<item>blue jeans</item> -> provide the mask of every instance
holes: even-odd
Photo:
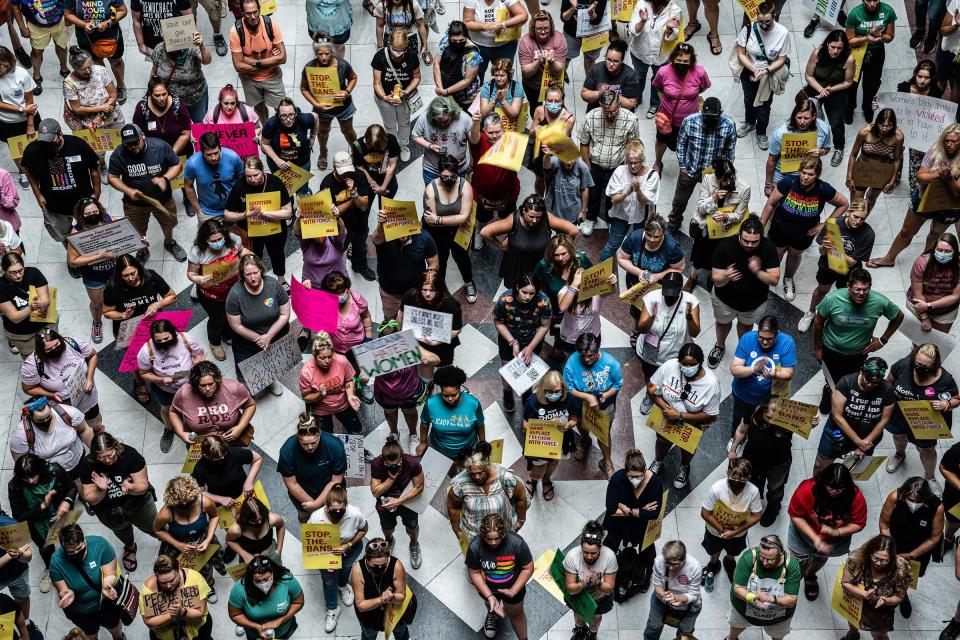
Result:
[[[491,62],[501,58],[505,58],[513,61],[517,51],[519,40],[513,41],[497,45],[493,47],[489,47],[477,45],[479,53],[483,59],[478,71],[478,77],[482,83],[484,79],[486,70]]]
[[[323,570],[321,574],[324,594],[325,604],[328,611],[336,609],[339,605],[339,599],[338,588],[343,587],[347,585],[352,567],[363,551],[364,544],[361,540],[361,542],[352,546],[345,556],[343,556],[341,569]]]
[[[622,244],[631,227],[627,221],[610,216],[609,221],[609,225],[608,238],[600,253],[599,260],[601,262],[612,256],[615,256],[617,251]]]
[[[657,90],[653,86],[653,80],[661,65],[648,65],[635,56],[631,54],[634,70],[637,77],[640,94],[637,101],[638,106],[642,102],[642,98],[644,87],[648,73],[650,71],[650,108],[657,109],[660,104],[660,96]]]
[[[696,620],[701,610],[700,603],[684,611],[671,609],[658,598],[655,593],[651,593],[649,615],[643,636],[644,640],[659,640],[664,626],[663,618],[666,613],[670,613],[680,619],[678,630],[683,633],[689,635],[693,635]]]
[[[201,98],[195,104],[185,104],[188,112],[193,123],[202,123],[208,108],[209,92],[209,88],[204,90]]]
[[[755,126],[756,135],[766,135],[768,126],[773,95],[772,95],[758,107],[753,106],[759,87],[759,83],[751,80],[749,71],[744,70],[740,78],[744,96],[745,115],[744,118],[745,122]]]

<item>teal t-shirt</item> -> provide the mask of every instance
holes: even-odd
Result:
[[[430,444],[446,457],[455,458],[462,448],[478,441],[477,429],[484,425],[483,411],[478,399],[470,393],[463,392],[457,407],[450,407],[439,394],[431,396],[425,404],[421,414],[421,423],[430,425]]]
[[[765,569],[758,558],[756,565],[756,576],[753,575],[754,558],[757,548],[752,548],[743,552],[738,559],[734,573],[733,583],[755,593],[763,592],[778,596],[797,596],[800,590],[801,574],[799,562],[792,554],[788,555],[786,564],[770,569]],[[730,597],[732,605],[740,615],[753,625],[766,626],[777,624],[791,618],[795,611],[795,607],[770,606],[765,609],[750,605],[735,595],[733,588],[730,589]]]
[[[238,609],[242,609],[243,613],[251,620],[258,623],[265,623],[286,614],[293,600],[299,597],[302,593],[302,587],[296,578],[291,574],[286,574],[280,581],[275,583],[273,590],[265,599],[257,603],[250,602],[247,597],[243,581],[236,582],[230,591],[229,604]],[[289,630],[295,623],[295,618],[292,618],[276,629],[276,637],[281,638],[287,637]]]
[[[847,15],[846,27],[854,30],[855,36],[860,37],[865,35],[874,28],[878,28],[884,32],[888,24],[895,24],[897,17],[893,8],[888,4],[881,2],[878,7],[877,11],[870,14],[862,3],[853,8]],[[868,48],[875,49],[883,46],[882,42],[868,43]]]
[[[826,319],[822,336],[822,344],[833,351],[845,355],[861,353],[869,344],[878,320],[882,316],[892,321],[900,312],[900,308],[881,293],[871,290],[864,304],[856,305],[850,301],[848,289],[831,290],[816,308],[817,313]]]
[[[81,568],[93,584],[98,587],[101,583],[102,567],[116,560],[116,555],[111,545],[100,536],[86,535],[87,550],[82,562],[78,564],[70,561],[64,552],[62,546],[57,548],[51,560],[49,572],[52,581],[64,581],[75,594],[74,602],[69,608],[71,612],[82,613],[91,613],[100,610],[101,594],[99,590],[91,587],[80,574]]]

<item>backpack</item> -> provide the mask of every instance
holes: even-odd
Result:
[[[147,340],[146,344],[148,351],[150,360],[151,370],[152,370],[154,364],[154,360],[155,354],[154,352],[152,340]],[[177,332],[180,337],[181,341],[188,351],[191,357],[195,354],[187,339],[183,332]]]
[[[235,23],[235,28],[237,32],[241,48],[245,47],[246,42],[245,33],[245,28],[242,19],[238,18]],[[268,38],[271,42],[274,37],[274,32],[271,19],[269,16],[262,16],[263,24]]]
[[[245,103],[238,101],[238,110],[242,122],[245,123],[249,121],[249,117]],[[221,111],[221,106],[219,102],[215,106],[212,113],[212,120],[214,124],[218,123],[219,118]]]
[[[625,602],[641,590],[641,586],[646,579],[644,573],[649,573],[649,569],[643,566],[638,547],[629,545],[622,548],[617,554],[618,571],[616,575],[614,592],[613,597],[615,602],[620,603]]]
[[[75,351],[80,352],[80,348],[77,342],[72,337],[63,336],[63,339],[66,345],[70,347]],[[46,377],[44,371],[44,363],[37,358],[36,353],[34,353],[35,364],[38,374],[41,378]]]
[[[26,412],[22,421],[28,446],[28,453],[34,454],[36,439],[35,431],[29,418],[29,410],[24,409]],[[76,426],[72,424],[69,416],[59,403],[48,402],[49,406],[55,411],[62,421],[67,425],[73,427],[76,431]]]

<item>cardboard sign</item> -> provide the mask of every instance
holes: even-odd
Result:
[[[179,555],[178,559],[181,567],[195,570],[199,572],[221,547],[217,542],[211,542],[203,552],[189,547]]]
[[[202,458],[201,446],[205,436],[197,436],[191,443],[187,450],[187,452],[181,469],[181,473],[188,474],[192,473],[197,463]]]
[[[48,286],[49,298],[49,306],[44,310],[32,310],[29,317],[32,322],[55,323],[58,321],[57,303],[57,289]],[[37,300],[38,292],[36,286],[29,285],[28,296],[30,306]]]
[[[98,128],[92,129],[82,129],[74,131],[73,134],[86,142],[95,153],[107,153],[111,152],[121,144],[121,137],[119,129]]]
[[[851,48],[851,53],[853,54],[855,63],[855,69],[853,77],[854,83],[859,81],[862,68],[868,45],[864,44],[857,47]]]
[[[557,423],[547,420],[527,420],[526,423],[523,455],[527,457],[544,458],[552,460],[559,460],[562,454],[561,449],[563,433]]]
[[[219,507],[217,510],[219,518],[218,527],[226,531],[234,524],[242,506],[247,501],[247,496],[241,495],[235,499],[232,507]],[[258,479],[254,486],[254,494],[269,510],[270,504],[261,483]]]
[[[643,296],[650,292],[661,288],[661,284],[654,284],[641,279],[639,282],[620,294],[619,299],[624,302],[642,310],[644,307]]]
[[[581,276],[580,289],[578,296],[578,302],[582,302],[598,295],[603,295],[612,291],[613,286],[610,282],[610,276],[613,275],[613,256],[600,263],[584,270]]]
[[[383,225],[384,236],[387,241],[399,239],[420,233],[421,225],[417,211],[416,203],[412,201],[400,201],[381,197],[381,207],[387,218]]]
[[[517,395],[522,395],[534,386],[549,370],[549,365],[537,355],[533,353],[530,365],[525,364],[522,358],[519,354],[501,367],[499,373]]]
[[[588,402],[583,402],[581,410],[581,423],[584,429],[596,437],[599,442],[608,446],[610,441],[610,431],[612,424],[612,419],[606,412],[598,408],[594,408]]]
[[[469,250],[470,242],[473,236],[476,223],[476,213],[477,207],[476,202],[473,202],[470,215],[457,229],[454,239],[455,243],[465,250]]]
[[[113,253],[119,256],[128,253],[134,253],[146,246],[141,236],[134,228],[129,219],[123,218],[83,231],[77,232],[67,236],[67,241],[83,256],[95,255],[104,251]]]
[[[510,171],[517,172],[522,164],[526,149],[529,136],[515,131],[505,131],[501,139],[494,143],[479,160],[479,164],[493,165]]]
[[[751,515],[748,511],[743,512],[735,511],[721,500],[717,500],[711,513],[719,525],[721,530],[729,529],[733,530],[743,525]]]
[[[199,151],[199,140],[202,135],[210,131],[216,132],[220,139],[221,145],[234,151],[243,159],[249,156],[259,156],[259,145],[255,142],[256,134],[256,125],[252,122],[242,122],[234,124],[216,124],[196,123],[191,125],[192,138],[196,141],[195,146],[195,151]]]
[[[647,522],[644,536],[641,547],[641,551],[657,541],[661,537],[662,531],[662,527],[668,502],[669,490],[665,489],[663,492],[660,510],[657,519]]]
[[[951,191],[943,179],[935,179],[927,185],[924,191],[920,202],[918,206],[918,213],[924,213],[946,211],[951,211],[960,208],[960,200]]]
[[[282,205],[279,191],[260,193],[248,193],[246,201],[246,212],[249,213],[258,208],[262,211],[278,211]],[[274,235],[281,232],[281,222],[267,220],[258,216],[247,220],[247,231],[249,237],[261,237]]]
[[[297,193],[303,186],[307,184],[314,174],[307,170],[303,169],[297,165],[289,162],[287,168],[274,171],[273,175],[280,179],[286,187],[289,193]]]
[[[9,152],[12,160],[17,160],[22,158],[25,149],[33,140],[37,138],[37,134],[35,132],[31,137],[26,134],[10,137],[7,141]]]
[[[68,376],[64,382],[64,390],[61,396],[64,403],[68,403],[79,404],[80,399],[86,394],[86,380],[88,367],[84,364],[73,367]]]
[[[187,156],[179,156],[179,172],[175,178],[170,181],[170,186],[173,191],[175,191],[183,188],[184,182],[183,172]]]
[[[246,572],[247,564],[242,562],[236,564],[227,566],[226,570],[228,574],[235,582],[239,582],[244,576]]]
[[[199,596],[199,587],[195,586],[182,586],[175,595],[172,593],[168,594],[162,591],[151,593],[142,593],[140,603],[142,612],[144,616],[150,617],[162,615],[167,611],[170,601],[175,597],[179,598],[188,608],[197,608],[201,606],[202,601]]]
[[[836,218],[828,218],[825,222],[825,237],[833,244],[833,249],[826,253],[828,268],[836,273],[843,275],[847,274],[849,270],[849,266],[842,238]]]
[[[666,39],[666,27],[661,37],[660,55],[663,56],[668,55],[681,43],[685,42],[685,35],[683,18],[682,15],[679,19],[676,36],[671,40]]]
[[[341,102],[333,97],[341,91],[337,69],[333,67],[320,67],[306,66],[305,70],[307,78],[309,90],[316,100],[322,104],[330,104],[337,105]]]
[[[587,8],[577,9],[577,22],[575,34],[577,38],[584,38],[584,43],[587,36],[603,33],[608,33],[612,27],[612,22],[610,16],[610,4],[606,3],[603,14],[597,24],[593,24]]]
[[[550,567],[557,552],[555,549],[547,549],[534,563],[533,580],[539,584],[552,596],[559,602],[563,604],[563,593],[550,575]]]
[[[338,569],[342,567],[342,556],[332,554],[333,546],[340,546],[340,535],[339,526],[335,524],[314,524],[302,523],[301,528],[301,536],[303,565],[303,569]]]
[[[385,640],[390,640],[392,634],[396,626],[400,622],[412,599],[413,595],[412,589],[407,585],[402,602],[398,603],[394,602],[389,603],[384,609],[384,630]]]
[[[903,133],[907,147],[926,153],[935,144],[945,126],[956,121],[958,105],[950,101],[915,94],[893,91],[879,93],[876,97],[880,109],[891,108],[896,113],[898,127]]]
[[[926,400],[900,400],[898,405],[916,440],[949,439],[952,435],[942,413],[933,409],[930,402]]]
[[[852,171],[852,178],[855,185],[860,188],[870,188],[881,189],[887,186],[894,177],[895,164],[881,161],[861,156],[861,157],[855,160]]]
[[[139,322],[118,370],[122,372],[132,372],[137,370],[137,355],[140,349],[150,338],[150,328],[153,322],[160,319],[167,319],[171,321],[179,332],[185,331],[193,312],[191,309],[186,311],[168,311],[160,312],[150,317],[145,317]]]
[[[923,331],[919,321],[912,313],[904,313],[902,322],[898,330],[902,334],[909,339],[914,344],[930,343],[934,344],[939,348],[942,359],[946,359],[949,354],[956,348],[956,338],[949,334],[944,333],[936,329],[932,329],[929,331]]]
[[[583,52],[596,51],[609,45],[609,34],[608,30],[603,32],[584,37],[581,42],[581,49]]]
[[[411,329],[418,340],[428,339],[450,345],[452,338],[453,314],[404,305],[402,310],[403,316],[403,323],[402,330]]]
[[[209,276],[213,279],[205,286],[210,287],[215,286],[231,280],[235,280],[239,279],[239,260],[233,260],[229,261],[210,263],[201,265],[201,276]]]
[[[302,364],[302,355],[296,341],[296,335],[291,332],[272,344],[265,350],[261,351],[239,364],[239,368],[251,395],[255,396],[292,369],[299,369]]]
[[[503,460],[504,438],[489,441],[491,448],[489,459],[493,464],[503,464]]]
[[[366,470],[364,454],[364,436],[355,434],[333,434],[335,438],[339,439],[344,446],[347,468],[345,472],[345,478],[351,478],[364,479]]]
[[[778,397],[775,402],[773,416],[770,423],[797,434],[803,438],[808,440],[813,427],[813,420],[817,415],[819,409],[816,405],[808,404],[783,397]]]
[[[408,330],[384,336],[362,344],[357,345],[352,348],[362,375],[371,379],[378,375],[418,365],[421,360],[419,345],[412,331]]]
[[[19,522],[15,524],[0,527],[0,548],[8,551],[16,551],[22,547],[31,543],[30,534],[27,522]]]
[[[496,31],[495,42],[498,43],[512,42],[521,38],[521,25],[518,25],[504,29]],[[495,22],[499,24],[507,21],[510,17],[510,13],[508,8],[504,6],[496,9],[495,16]]]
[[[839,13],[843,6],[842,0],[814,0],[812,3],[815,14],[824,20],[828,24],[837,26],[842,28],[845,26],[839,23]]]
[[[138,324],[143,319],[143,315],[136,316],[120,321],[119,329],[116,334],[115,345],[115,350],[120,351],[125,350],[129,345]]]
[[[738,2],[750,21],[755,22],[757,18],[759,5],[761,0],[738,0]]]
[[[164,18],[160,20],[162,35],[166,51],[170,53],[192,48],[196,27],[193,15],[178,15],[168,18]]]
[[[336,332],[339,315],[339,303],[337,295],[315,288],[307,289],[292,275],[291,280],[291,307],[294,313],[303,326],[314,331]]]
[[[888,456],[865,456],[861,459],[857,460],[855,455],[850,454],[842,463],[849,468],[851,475],[855,481],[865,481],[869,480],[884,462]]]
[[[667,421],[659,406],[654,405],[647,419],[646,425],[676,446],[690,453],[695,453],[703,432],[689,423],[678,424]]]
[[[785,174],[799,171],[801,161],[806,157],[809,152],[817,148],[817,131],[806,133],[793,133],[783,134],[780,159],[780,170],[781,174]]]
[[[910,560],[911,577],[911,581],[908,587],[917,591],[920,575],[921,563],[916,560]]]
[[[554,72],[551,64],[547,63],[544,67],[541,76],[541,81],[538,99],[538,102],[543,103],[545,99],[546,92],[549,87],[553,85],[563,87],[564,79],[564,71],[562,70],[558,73]]]
[[[55,545],[59,545],[59,534],[62,528],[67,525],[76,523],[83,510],[79,509],[73,509],[54,521],[50,526],[44,543],[46,546]]]
[[[724,223],[716,221],[711,215],[706,217],[707,234],[709,239],[721,239],[737,235],[746,216],[734,223]],[[716,213],[723,213],[732,214],[736,207],[726,207],[718,208]]]
[[[424,490],[413,499],[404,505],[421,515],[430,507],[430,502],[440,488],[447,479],[447,473],[451,465],[451,460],[432,447],[429,447],[420,462],[424,477]]]
[[[306,239],[335,236],[339,236],[339,227],[337,219],[332,213],[332,197],[329,189],[325,189],[317,194],[297,198],[300,220],[301,238]]]
[[[831,608],[855,628],[859,628],[860,620],[862,614],[863,602],[861,598],[848,594],[842,587],[841,581],[845,568],[846,562],[844,561],[840,566],[834,581],[831,602]]]

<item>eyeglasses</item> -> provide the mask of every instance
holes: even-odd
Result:
[[[6,271],[7,275],[14,276],[22,275],[25,271],[24,267],[16,270],[10,270]]]
[[[253,11],[245,11],[244,10],[243,15],[247,17],[255,17],[259,16],[260,12],[258,8],[257,10]]]
[[[767,27],[773,24],[774,20],[770,19],[772,20],[762,20],[758,21],[758,24],[762,26]]]
[[[318,435],[320,431],[319,427],[310,427],[302,429],[298,429],[297,432],[298,437],[302,437]]]
[[[886,564],[890,562],[889,558],[881,557],[876,555],[872,555],[871,558],[872,561],[877,564]]]

